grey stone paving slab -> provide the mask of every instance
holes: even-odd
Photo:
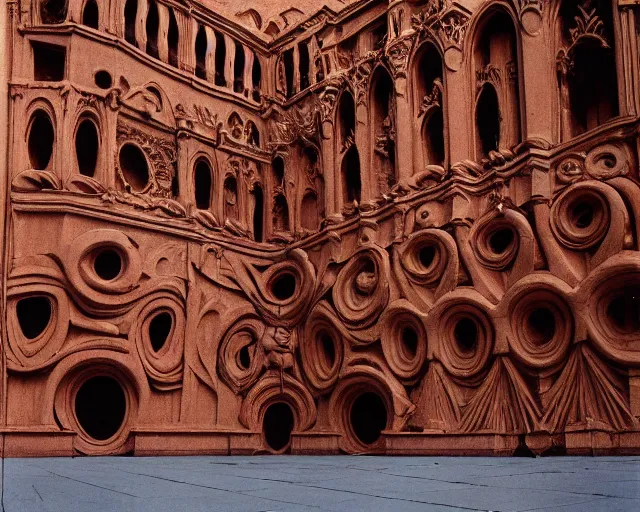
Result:
[[[534,459],[530,458],[362,457],[259,457],[86,458],[8,459],[4,461],[4,512],[201,512],[350,512],[475,511],[640,512],[640,458],[591,458],[567,457]]]

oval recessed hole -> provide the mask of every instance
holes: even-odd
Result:
[[[97,376],[89,379],[80,386],[75,398],[75,413],[79,424],[87,435],[95,440],[102,441],[109,439],[118,433],[124,421],[126,410],[126,399],[124,391],[120,385],[115,379],[105,376]]]
[[[146,158],[142,150],[138,147],[132,144],[124,144],[120,150],[119,157],[120,168],[126,181],[133,191],[141,191],[147,186],[149,179],[149,171]]]
[[[627,334],[636,333],[640,331],[640,288],[629,288],[624,290],[622,294],[615,296],[610,302],[607,308],[607,315],[617,329]]]
[[[32,168],[38,170],[45,170],[49,165],[53,153],[54,141],[54,128],[48,115],[40,110],[34,117],[29,133],[28,142],[28,150],[30,163]]]
[[[294,418],[293,413],[289,405],[282,402],[278,402],[269,406],[265,412],[263,422],[263,431],[265,440],[268,446],[274,451],[278,452],[283,450],[289,445],[291,437],[291,433],[294,427]]]
[[[419,252],[419,260],[422,265],[426,268],[431,266],[435,258],[436,253],[436,249],[434,245],[429,245],[421,248]]]
[[[534,343],[543,344],[548,342],[553,339],[556,329],[556,320],[554,315],[548,308],[538,308],[531,312],[528,318],[528,322]]]
[[[411,326],[407,326],[402,329],[401,338],[402,344],[406,353],[410,358],[414,358],[416,356],[418,347],[418,334],[415,329]]]
[[[102,279],[108,281],[112,280],[119,276],[122,269],[122,260],[120,255],[116,250],[110,249],[105,249],[97,254],[94,261],[94,269],[97,275]]]
[[[249,350],[249,345],[245,345],[240,349],[239,356],[239,364],[242,369],[246,370],[250,368],[251,360],[251,354]]]
[[[321,350],[321,356],[323,360],[324,365],[326,369],[331,369],[334,365],[336,359],[334,339],[326,332],[321,334],[320,338]]]
[[[94,77],[95,83],[99,88],[104,89],[108,89],[112,87],[113,81],[111,74],[104,70],[96,72]]]
[[[592,205],[588,203],[580,203],[573,207],[572,214],[577,228],[584,229],[588,227],[592,224],[595,214],[594,209]]]
[[[35,339],[43,333],[49,324],[52,313],[52,308],[50,300],[47,297],[41,296],[22,298],[17,302],[16,311],[19,324],[23,334],[28,339]]]
[[[470,351],[474,349],[476,345],[478,336],[478,328],[476,322],[470,318],[461,318],[456,324],[454,330],[454,337],[459,347],[464,351]]]
[[[85,119],[80,124],[77,131],[75,143],[76,149],[76,154],[79,172],[84,176],[93,177],[96,169],[98,156],[99,144],[99,136],[96,126],[91,120]]]
[[[514,233],[512,229],[508,228],[504,228],[498,230],[491,234],[489,241],[489,245],[493,252],[497,254],[501,254],[505,252],[512,244],[514,240]]]
[[[278,300],[282,301],[286,300],[290,298],[294,295],[296,288],[296,280],[294,276],[290,273],[283,273],[274,280],[271,288],[273,294]]]
[[[159,352],[165,344],[171,332],[173,324],[173,318],[171,314],[167,312],[162,312],[153,317],[149,325],[149,336],[152,347],[155,352]]]
[[[381,397],[376,392],[365,392],[357,397],[354,401],[350,413],[350,420],[352,429],[355,435],[360,442],[366,445],[370,445],[376,442],[387,425],[387,409]]]

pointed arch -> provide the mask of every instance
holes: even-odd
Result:
[[[194,168],[194,192],[196,207],[202,210],[211,210],[213,193],[213,175],[211,166],[205,158],[201,158],[196,161]]]
[[[261,98],[261,91],[262,71],[260,61],[257,55],[254,53],[253,63],[252,68],[252,81],[253,87],[252,96],[255,102],[259,102]]]
[[[224,182],[223,189],[224,213],[225,220],[226,219],[237,221],[239,220],[238,188],[237,181],[235,177],[231,175],[228,175]]]
[[[84,4],[82,14],[82,24],[91,28],[98,29],[99,27],[99,8],[96,0],[87,0]]]
[[[81,175],[90,177],[94,177],[97,168],[100,145],[100,131],[95,121],[91,117],[85,116],[80,119],[77,127],[75,137],[75,147],[78,170]]]
[[[500,109],[498,97],[495,89],[492,84],[485,84],[482,89],[478,97],[475,115],[478,144],[478,154],[484,156],[488,156],[491,151],[497,151],[500,145],[501,128],[500,123]]]
[[[369,100],[371,153],[371,168],[375,170],[378,177],[378,187],[380,192],[386,191],[397,182],[397,178],[395,166],[395,97],[393,80],[390,73],[382,66],[378,66],[372,74]]]
[[[206,31],[204,25],[199,25],[195,41],[195,46],[196,66],[195,73],[197,77],[206,80],[207,76],[206,69],[206,55],[208,43]]]

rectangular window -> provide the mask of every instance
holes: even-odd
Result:
[[[60,81],[64,80],[65,76],[66,48],[64,47],[46,44],[33,43],[34,67],[34,79],[37,81]]]

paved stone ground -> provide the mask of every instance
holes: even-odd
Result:
[[[4,512],[165,512],[298,512],[527,511],[573,512],[577,511],[640,512],[640,457],[609,457],[593,458],[571,457],[545,458],[478,458],[318,457],[257,456],[253,457],[88,458],[10,459],[4,460]]]

